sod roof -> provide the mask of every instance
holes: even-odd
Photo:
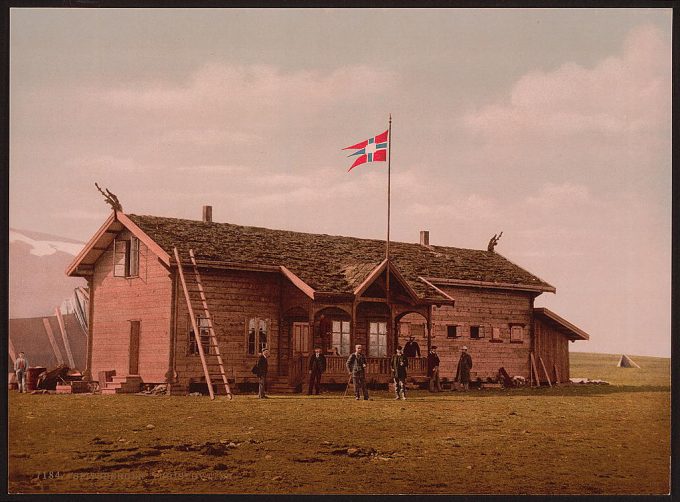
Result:
[[[269,266],[284,266],[317,291],[339,293],[350,293],[385,259],[385,241],[321,234],[314,234],[221,223],[152,216],[127,214],[133,222],[171,256],[176,245],[183,259],[188,259],[188,249],[193,249],[198,260]],[[546,291],[555,291],[552,286],[495,252],[440,246],[426,246],[410,243],[390,242],[390,259],[411,287],[422,297],[438,297],[438,293],[418,279],[424,277],[512,285]]]

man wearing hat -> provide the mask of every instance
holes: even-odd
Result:
[[[433,345],[428,356],[428,375],[430,379],[429,382],[429,392],[440,392],[442,391],[439,375],[439,367],[440,361],[439,357],[436,352],[437,346]]]
[[[391,365],[393,372],[393,376],[395,384],[395,399],[400,399],[405,400],[405,383],[407,374],[408,362],[407,356],[403,354],[402,347],[398,346],[395,354],[392,358]]]
[[[367,365],[366,357],[363,353],[362,345],[358,344],[355,347],[355,352],[350,355],[346,363],[347,370],[352,376],[352,380],[354,385],[355,397],[356,400],[360,400],[360,390],[363,394],[364,400],[369,400],[369,394],[366,386],[365,373]]]
[[[470,372],[473,365],[471,355],[466,351],[468,350],[467,346],[463,346],[460,358],[458,364],[456,376],[454,380],[462,384],[465,391],[469,390]]]

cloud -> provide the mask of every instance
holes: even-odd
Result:
[[[508,101],[485,106],[475,112],[466,115],[464,123],[470,130],[491,140],[517,140],[527,137],[559,137],[597,133],[603,135],[644,133],[668,126],[671,93],[670,78],[670,47],[663,39],[658,29],[648,24],[633,30],[626,39],[621,54],[604,59],[590,69],[569,61],[553,71],[533,70],[518,80],[511,90]]]
[[[531,210],[536,210],[553,209],[559,207],[573,207],[574,204],[583,204],[592,201],[588,187],[582,185],[566,182],[568,183],[558,184],[548,183],[544,185],[540,191],[534,195],[530,195],[526,198],[526,202],[530,207]]]

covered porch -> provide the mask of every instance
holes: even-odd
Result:
[[[366,376],[368,384],[386,384],[392,380],[391,359],[398,345],[404,347],[411,337],[414,354],[410,354],[407,381],[421,383],[427,380],[427,355],[432,344],[432,308],[443,304],[454,305],[454,299],[440,294],[434,299],[424,300],[413,291],[395,268],[384,261],[350,294],[340,294],[312,291],[303,298],[299,294],[295,302],[284,300],[284,307],[280,322],[281,336],[277,355],[279,362],[278,379],[292,388],[297,388],[307,380],[309,359],[315,348],[320,348],[326,358],[327,366],[321,384],[347,384],[349,377],[345,363],[357,344],[361,344],[368,361]]]

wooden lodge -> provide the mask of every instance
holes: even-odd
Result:
[[[168,383],[173,393],[185,393],[206,382],[199,349],[210,363],[220,352],[229,381],[237,387],[256,382],[251,370],[262,347],[270,348],[269,375],[274,391],[294,390],[306,379],[307,356],[318,346],[327,354],[328,368],[322,382],[346,384],[345,361],[356,343],[363,344],[369,358],[367,380],[383,384],[390,380],[389,359],[398,343],[403,346],[412,335],[421,347],[421,356],[410,360],[409,380],[426,381],[427,353],[430,346],[438,345],[441,378],[453,380],[462,345],[467,345],[474,362],[472,379],[495,378],[501,366],[512,376],[533,377],[532,358],[542,380],[569,381],[568,341],[587,340],[589,335],[547,309],[534,307],[534,298],[545,292],[555,292],[555,288],[495,252],[429,245],[429,233],[421,232],[419,243],[391,242],[390,261],[385,260],[385,241],[267,229],[212,222],[210,207],[205,206],[203,221],[137,215],[114,211],[67,269],[67,275],[87,278],[90,292],[86,377],[96,381],[101,373],[115,371],[122,388],[133,388],[140,383]],[[195,337],[174,251],[175,247],[187,280],[191,277],[190,252],[194,254],[218,346],[213,348],[204,316],[197,309],[196,324],[201,337]]]

